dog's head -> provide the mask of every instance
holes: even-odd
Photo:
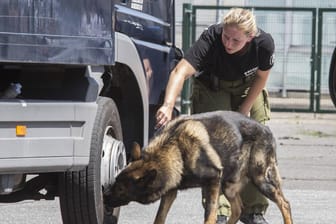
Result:
[[[117,207],[125,205],[132,201],[135,201],[143,204],[147,204],[157,200],[161,197],[156,194],[157,188],[154,183],[157,176],[157,170],[153,168],[150,162],[146,162],[145,158],[141,158],[141,150],[139,145],[135,144],[132,153],[132,157],[133,161],[118,175],[115,182],[107,192],[104,196],[104,200],[107,205],[111,207]]]

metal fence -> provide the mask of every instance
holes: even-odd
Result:
[[[317,113],[336,112],[336,110],[329,95],[328,84],[329,69],[331,57],[333,50],[336,45],[336,9],[316,8],[307,8],[267,7],[248,7],[244,6],[244,8],[251,8],[254,12],[259,27],[273,36],[275,43],[275,64],[271,71],[271,75],[267,84],[267,88],[270,93],[271,110],[276,111],[317,112]],[[211,24],[218,22],[231,7],[183,4],[183,23],[182,46],[183,50],[187,50],[198,37],[205,28]],[[189,102],[190,84],[187,82],[184,87],[182,95],[182,112],[188,113],[190,101]]]

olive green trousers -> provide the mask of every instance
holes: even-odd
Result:
[[[244,80],[232,81],[233,82],[219,80],[218,87],[216,90],[212,90],[206,83],[203,83],[196,79],[193,80],[192,97],[192,113],[198,113],[219,110],[228,110],[237,111],[245,98],[254,80],[253,78],[248,80]],[[248,183],[242,190],[241,197],[243,204],[243,213],[247,214],[254,213],[264,213],[268,206],[268,201],[257,189],[252,183]],[[261,123],[265,124],[266,121],[270,119],[270,107],[268,99],[268,94],[265,88],[257,98],[250,112],[250,117]],[[231,212],[229,202],[222,193],[219,198],[219,202],[218,215],[230,216]]]

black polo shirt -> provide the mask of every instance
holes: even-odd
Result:
[[[221,35],[223,27],[222,24],[216,24],[211,26],[203,32],[199,38],[186,53],[184,58],[198,71],[202,71],[203,74],[212,74],[217,76],[222,80],[232,81],[241,79],[244,77],[255,74],[258,69],[265,71],[270,69],[273,65],[274,61],[274,42],[272,36],[259,28],[259,35],[254,38],[250,43],[245,46],[243,50],[234,54],[228,54],[223,45],[221,39]]]

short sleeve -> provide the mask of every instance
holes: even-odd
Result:
[[[215,25],[211,26],[202,33],[199,38],[186,53],[184,58],[198,71],[201,71],[207,63],[208,58],[209,58],[213,48],[216,40],[215,35],[216,37]]]
[[[267,33],[264,33],[264,38],[261,39],[258,46],[258,53],[259,69],[264,71],[268,70],[272,68],[274,64],[274,50],[275,48],[274,41],[271,35]]]

